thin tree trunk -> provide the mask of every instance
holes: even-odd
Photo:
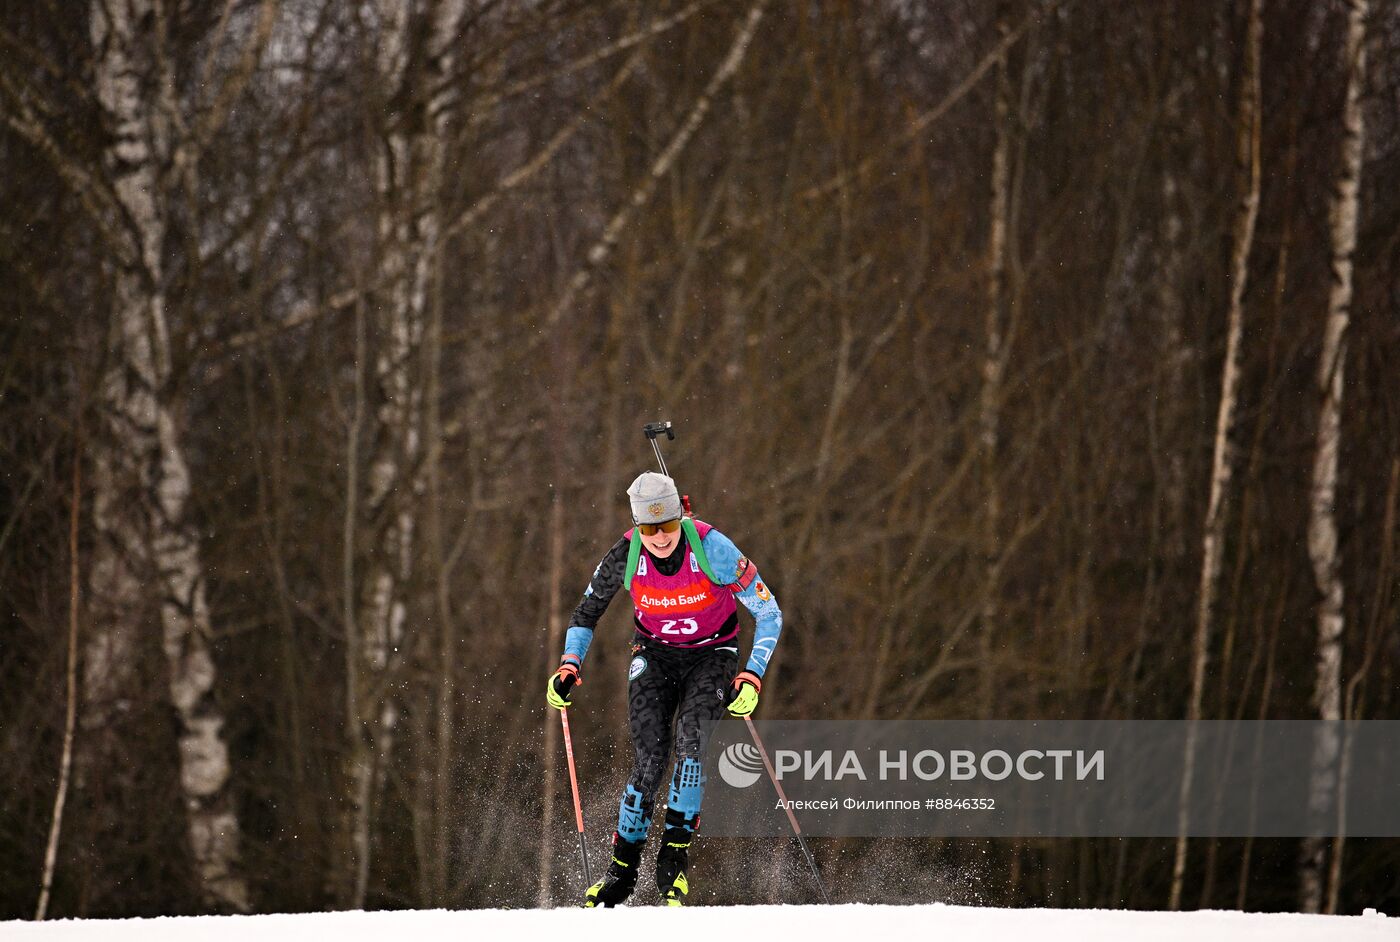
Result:
[[[984,582],[980,621],[979,718],[990,717],[996,673],[992,658],[998,620],[999,571],[1001,566],[1001,500],[997,465],[1002,381],[1005,367],[1004,337],[1011,143],[1010,116],[1012,89],[1007,59],[1010,29],[1004,3],[998,5],[997,30],[1001,43],[997,64],[994,121],[997,135],[992,164],[985,337],[979,421],[985,506],[984,521]]]
[[[1243,185],[1234,225],[1227,341],[1216,430],[1211,486],[1203,540],[1203,558],[1198,599],[1196,631],[1193,644],[1192,681],[1188,704],[1188,725],[1178,806],[1178,827],[1168,908],[1180,909],[1186,864],[1188,824],[1197,735],[1209,658],[1215,603],[1219,587],[1235,457],[1233,434],[1240,369],[1243,322],[1243,303],[1248,277],[1248,263],[1258,212],[1260,185],[1260,51],[1262,39],[1262,0],[1250,0],[1247,42],[1237,130],[1236,163]]]
[[[1377,569],[1376,591],[1365,641],[1365,653],[1361,664],[1347,682],[1343,718],[1349,723],[1361,719],[1362,686],[1373,665],[1380,642],[1380,631],[1394,564],[1393,541],[1396,528],[1397,494],[1400,490],[1400,458],[1393,459],[1380,535],[1380,557]],[[1340,769],[1338,778],[1337,835],[1333,840],[1325,912],[1332,915],[1337,912],[1343,876],[1343,865],[1346,842],[1347,794],[1353,741],[1349,731],[1343,741]]]
[[[1353,255],[1356,247],[1365,122],[1360,98],[1365,77],[1366,0],[1348,0],[1348,25],[1344,56],[1348,77],[1343,113],[1340,163],[1330,211],[1332,280],[1317,382],[1320,412],[1311,482],[1308,547],[1316,585],[1321,598],[1318,612],[1315,702],[1320,719],[1330,721],[1313,743],[1310,807],[1316,811],[1330,808],[1335,797],[1340,738],[1335,722],[1341,719],[1342,636],[1344,629],[1344,591],[1340,572],[1336,504],[1347,331],[1353,297]],[[1326,849],[1325,839],[1311,835],[1301,846],[1301,909],[1316,914],[1322,908]]]
[[[723,267],[722,316],[721,334],[731,352],[723,365],[725,380],[734,390],[746,390],[746,371],[750,330],[748,322],[749,307],[745,302],[745,287],[749,260],[747,248],[735,239],[728,243]],[[736,89],[733,96],[736,128],[734,138],[734,160],[723,186],[723,212],[725,223],[730,234],[742,231],[746,201],[739,181],[742,173],[749,166],[752,150],[752,118],[746,97]],[[727,467],[733,453],[727,452],[723,459]]]
[[[114,4],[96,0],[91,10],[92,38],[97,54],[96,93],[115,130],[106,158],[123,216],[124,247],[117,258],[108,369],[102,388],[104,427],[94,446],[94,521],[98,535],[93,571],[94,598],[104,614],[89,643],[85,685],[91,707],[84,725],[100,728],[129,692],[148,580],[159,586],[162,645],[170,669],[169,693],[178,720],[180,787],[197,883],[206,906],[241,912],[249,907],[247,886],[239,872],[239,825],[227,787],[230,771],[222,718],[213,693],[216,672],[209,646],[212,629],[197,538],[188,514],[192,488],[171,393],[171,343],[167,318],[162,255],[166,233],[162,166],[172,158],[173,90],[153,75],[168,57],[156,47],[165,40],[163,19],[148,0]]]
[[[342,599],[344,610],[345,654],[345,721],[347,755],[352,766],[361,761],[360,692],[360,644],[356,590],[356,560],[359,506],[360,437],[366,409],[365,361],[367,353],[366,301],[362,297],[355,309],[354,397],[351,423],[347,432],[346,455],[347,478],[342,540]],[[351,823],[347,834],[352,863],[366,856],[359,842],[359,833],[354,828],[354,814],[359,797],[356,780],[352,779],[346,816]]]
[[[280,623],[278,668],[283,690],[276,709],[280,735],[285,736],[290,748],[284,751],[282,774],[289,785],[289,818],[300,830],[319,818],[314,807],[318,790],[307,787],[308,773],[304,677],[301,672],[294,601],[297,595],[289,575],[285,549],[287,512],[293,500],[288,493],[286,474],[289,463],[286,457],[287,418],[285,413],[286,391],[276,357],[265,351],[264,367],[271,392],[272,430],[271,455],[264,456],[261,442],[259,404],[254,357],[242,359],[245,399],[250,427],[250,452],[258,484],[257,513],[269,556],[268,563],[276,587],[278,619]]]
[[[567,615],[563,609],[564,507],[560,475],[561,465],[556,461],[551,503],[548,584],[546,661],[547,669],[556,666],[555,661],[561,649]],[[541,827],[540,867],[537,905],[545,909],[553,904],[552,889],[554,822],[558,777],[552,773],[560,751],[561,727],[554,716],[547,716],[545,726],[545,739],[543,747],[543,807]]]
[[[419,868],[428,874],[425,905],[448,906],[449,864],[453,829],[451,779],[456,689],[454,679],[458,638],[451,602],[450,582],[445,552],[442,454],[445,436],[441,416],[442,394],[443,290],[441,265],[433,265],[429,321],[425,346],[427,451],[425,461],[428,496],[426,532],[431,563],[435,614],[438,632],[438,684],[435,717],[435,734],[430,738],[435,751],[432,766],[430,858]]]
[[[66,706],[63,742],[59,773],[59,781],[45,854],[40,896],[36,910],[35,921],[43,921],[47,915],[72,764],[77,707],[77,676],[80,588],[79,525],[81,510],[81,486],[82,436],[77,434],[73,462],[69,539],[70,565],[70,605],[66,681]]]
[[[1279,602],[1270,627],[1260,701],[1257,717],[1260,721],[1267,720],[1274,685],[1275,657],[1278,639],[1287,606],[1290,587],[1290,581],[1286,578],[1279,594]],[[1257,816],[1257,781],[1251,786],[1247,832],[1241,854],[1241,862],[1235,908],[1244,912],[1247,903],[1250,872],[1255,838],[1253,834]],[[1255,748],[1252,754],[1251,767],[1256,770],[1260,767],[1262,759],[1262,739],[1257,739]]]
[[[1183,149],[1176,143],[1186,134],[1181,101],[1189,92],[1188,79],[1174,77],[1165,100],[1165,163],[1162,181],[1161,246],[1160,270],[1156,280],[1161,332],[1162,356],[1166,360],[1167,394],[1163,397],[1161,440],[1173,446],[1168,456],[1165,472],[1166,518],[1167,537],[1162,541],[1173,567],[1187,556],[1185,508],[1186,482],[1186,455],[1181,443],[1188,439],[1182,432],[1186,394],[1185,366],[1190,354],[1184,339],[1184,306],[1182,284],[1185,230],[1180,176],[1182,169],[1178,156]]]

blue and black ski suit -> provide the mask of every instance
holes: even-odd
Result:
[[[762,679],[783,627],[779,605],[753,565],[726,535],[700,521],[692,521],[668,558],[658,560],[630,530],[605,555],[573,614],[566,637],[564,659],[581,667],[600,617],[619,590],[626,588],[633,601],[635,631],[629,668],[629,722],[636,760],[620,801],[617,835],[625,841],[645,841],[653,816],[653,799],[674,750],[675,762],[665,817],[665,827],[682,827],[692,834],[698,826],[704,785],[702,763],[711,729],[724,716],[727,690],[737,671],[739,645],[736,600],[743,603],[756,619],[755,637],[745,669]]]

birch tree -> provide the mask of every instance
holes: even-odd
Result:
[[[997,34],[1001,42],[997,59],[994,99],[995,145],[992,159],[990,229],[987,253],[987,289],[979,426],[985,504],[984,527],[984,586],[981,612],[979,714],[983,719],[989,717],[994,686],[993,645],[997,633],[999,578],[1001,563],[1001,496],[997,474],[997,448],[999,437],[1001,390],[1006,361],[1004,346],[1010,171],[1012,86],[1009,72],[1007,39],[1012,31],[1004,2],[997,9]]]
[[[168,188],[177,154],[184,157],[164,6],[157,0],[94,1],[91,6],[91,41],[96,52],[95,87],[110,132],[102,161],[119,214],[111,223],[112,295],[106,371],[100,388],[101,432],[93,443],[95,545],[91,579],[97,617],[84,654],[85,732],[99,738],[131,692],[142,641],[148,581],[158,586],[161,641],[169,669],[169,695],[178,719],[180,789],[197,883],[206,904],[231,911],[248,909],[248,889],[239,871],[239,825],[228,787],[230,769],[221,713],[214,695],[216,669],[210,650],[212,627],[197,536],[189,514],[192,488],[172,380],[172,344],[163,255],[168,225]],[[99,774],[89,761],[86,772]]]
[[[1317,812],[1326,812],[1336,799],[1340,733],[1335,723],[1342,719],[1341,682],[1344,588],[1340,572],[1336,503],[1347,334],[1353,297],[1353,273],[1365,133],[1361,96],[1365,78],[1366,0],[1349,0],[1344,57],[1347,79],[1343,109],[1340,159],[1330,207],[1331,283],[1316,388],[1320,403],[1309,499],[1308,549],[1318,594],[1316,679],[1313,700],[1320,719],[1329,723],[1315,738],[1311,760],[1310,807]],[[1323,901],[1326,840],[1313,835],[1302,841],[1300,908],[1309,913],[1319,912]]]
[[[369,557],[356,590],[360,596],[347,668],[356,676],[348,678],[350,730],[346,764],[347,793],[346,864],[350,879],[341,881],[341,904],[363,909],[368,887],[375,788],[395,745],[402,709],[402,673],[406,659],[405,631],[409,588],[425,483],[421,471],[424,382],[421,353],[439,252],[442,223],[439,208],[448,120],[455,87],[451,81],[454,41],[464,9],[464,0],[439,0],[421,12],[396,0],[380,0],[376,76],[391,101],[403,103],[388,114],[374,156],[378,266],[373,307],[377,348],[373,356],[378,421],[363,507]]]
[[[1248,263],[1256,226],[1260,194],[1260,165],[1262,0],[1250,0],[1243,76],[1236,130],[1236,169],[1242,185],[1234,220],[1230,275],[1227,341],[1216,427],[1209,502],[1204,525],[1202,566],[1197,600],[1196,627],[1192,651],[1192,674],[1187,713],[1188,723],[1178,807],[1178,828],[1168,908],[1175,910],[1181,907],[1187,848],[1187,830],[1196,752],[1197,724],[1202,716],[1202,700],[1208,667],[1214,614],[1223,562],[1224,542],[1236,456],[1233,439],[1242,353],[1243,303],[1248,281]]]

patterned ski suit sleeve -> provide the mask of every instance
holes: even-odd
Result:
[[[711,529],[703,539],[705,553],[717,578],[730,580],[730,588],[756,619],[754,642],[745,669],[762,678],[775,649],[782,627],[782,613],[775,598],[760,576],[756,566],[742,554],[734,543],[717,529]]]
[[[565,640],[565,647],[562,660],[571,661],[577,666],[581,666],[592,640],[594,629],[622,584],[630,543],[624,538],[615,543],[596,568],[589,584],[571,617]]]

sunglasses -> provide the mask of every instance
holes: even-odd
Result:
[[[679,518],[656,524],[638,524],[638,528],[643,536],[655,536],[658,532],[665,533],[673,533],[680,529],[681,522]]]

